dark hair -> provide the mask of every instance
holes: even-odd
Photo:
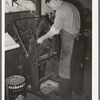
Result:
[[[45,3],[48,3],[52,0],[45,0]]]

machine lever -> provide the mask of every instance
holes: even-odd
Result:
[[[44,47],[48,49],[50,48],[50,46],[45,44],[44,43]]]
[[[52,60],[53,61],[55,60],[51,57],[49,55],[48,58]]]

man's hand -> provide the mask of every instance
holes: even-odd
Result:
[[[37,43],[39,44],[43,44],[41,43],[45,40],[41,37],[39,39],[38,37]]]
[[[44,35],[37,40],[37,43],[40,44],[46,39],[53,37],[55,34],[50,31],[48,31],[47,34]]]

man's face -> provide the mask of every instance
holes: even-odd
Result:
[[[54,10],[58,10],[57,9],[59,5],[59,1],[61,0],[52,0],[46,4],[48,5],[48,6]]]

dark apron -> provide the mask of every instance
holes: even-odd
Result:
[[[74,57],[75,59],[73,59],[73,62],[72,59],[72,55],[75,55],[73,53],[75,37],[76,39],[78,35],[74,35],[63,30],[62,29],[60,36],[61,34],[61,52],[60,57],[59,72],[59,76],[66,79],[71,79],[71,69],[72,71],[71,66],[74,61],[76,58],[77,60],[77,58]]]

